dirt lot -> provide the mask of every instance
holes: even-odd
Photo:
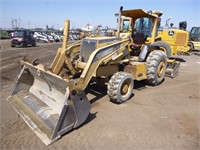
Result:
[[[49,146],[45,146],[42,142],[31,130],[21,118],[17,118],[17,114],[5,99],[10,93],[14,80],[20,69],[17,61],[21,59],[25,55],[35,58],[40,58],[42,63],[49,65],[53,59],[57,50],[61,45],[60,43],[52,44],[41,44],[37,47],[19,48],[9,48],[6,41],[0,42],[4,45],[1,50],[1,95],[0,104],[1,110],[0,115],[1,119],[0,126],[1,132],[0,149],[8,150],[13,149],[26,149],[40,150],[49,149],[53,150],[58,149],[62,150],[67,149],[73,150],[78,149],[103,149],[108,150],[113,149],[118,150],[137,149],[169,150],[167,149],[180,150],[195,150],[200,149],[200,94],[200,57],[195,55],[187,56],[176,56],[182,58],[180,74],[176,79],[165,78],[165,80],[160,86],[154,87],[148,86],[143,82],[141,86],[145,88],[140,88],[141,84],[135,82],[134,96],[124,104],[118,105],[111,103],[106,93],[106,87],[102,86],[90,86],[91,90],[87,89],[87,95],[92,105],[91,113],[83,126],[65,135],[57,142]]]

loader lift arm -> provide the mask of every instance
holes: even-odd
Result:
[[[73,76],[76,72],[76,71],[72,65],[71,60],[71,54],[74,54],[79,52],[81,41],[78,41],[73,43],[68,46],[67,46],[69,34],[69,30],[70,22],[69,20],[65,20],[64,27],[64,35],[63,37],[62,48],[59,48],[55,58],[52,63],[49,69],[53,74],[59,75],[61,72],[64,64],[67,64],[68,68],[70,71]]]
[[[108,46],[103,47],[95,50],[91,55],[81,75],[77,85],[73,88],[77,89],[77,91],[84,91],[88,84],[92,78],[92,77],[96,75],[96,71],[99,66],[103,64],[105,65],[110,61],[114,61],[119,57],[125,57],[125,54],[124,56],[123,51],[127,50],[128,52],[127,46],[130,41],[127,39],[115,43]],[[101,52],[104,52],[108,50],[108,49],[112,49],[109,53],[105,55],[100,58],[98,57]],[[119,49],[114,49],[113,47],[117,45],[120,45]]]

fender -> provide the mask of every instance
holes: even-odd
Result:
[[[148,44],[144,45],[141,47],[141,51],[139,55],[138,61],[140,62],[144,62],[146,59],[148,55],[151,51],[160,49],[158,45],[154,44]]]

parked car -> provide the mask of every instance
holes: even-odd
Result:
[[[50,35],[45,32],[36,32],[35,31],[34,36],[36,40],[36,42],[45,43],[51,43],[55,41],[54,37]]]
[[[38,32],[34,32],[34,36],[36,40],[36,42],[44,43],[48,43],[49,42],[49,38],[48,40],[47,36],[41,34],[43,33]]]
[[[33,37],[33,33],[29,30],[24,29],[22,30],[15,30],[13,34],[13,36],[11,40],[11,47],[22,46],[22,47],[26,47],[28,45],[36,46],[35,38]]]

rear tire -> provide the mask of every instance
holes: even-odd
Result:
[[[32,42],[32,46],[35,47],[36,45],[35,41],[33,44]]]
[[[194,46],[190,41],[188,44],[189,48],[190,47],[189,51],[194,50]]]
[[[163,81],[166,69],[167,61],[167,57],[165,53],[163,51],[159,50],[155,50],[151,52],[147,58],[147,83],[150,85],[154,86],[158,85]]]
[[[27,43],[25,42],[23,42],[22,45],[22,47],[27,47]]]
[[[163,41],[158,41],[154,43],[152,43],[160,47],[160,50],[166,53],[168,59],[170,57],[172,52],[171,48],[169,44]]]
[[[128,100],[130,97],[133,91],[134,81],[133,83],[133,78],[129,73],[123,72],[118,72],[114,74],[109,81],[107,89],[108,96],[109,96],[111,101],[115,103],[120,104]]]

